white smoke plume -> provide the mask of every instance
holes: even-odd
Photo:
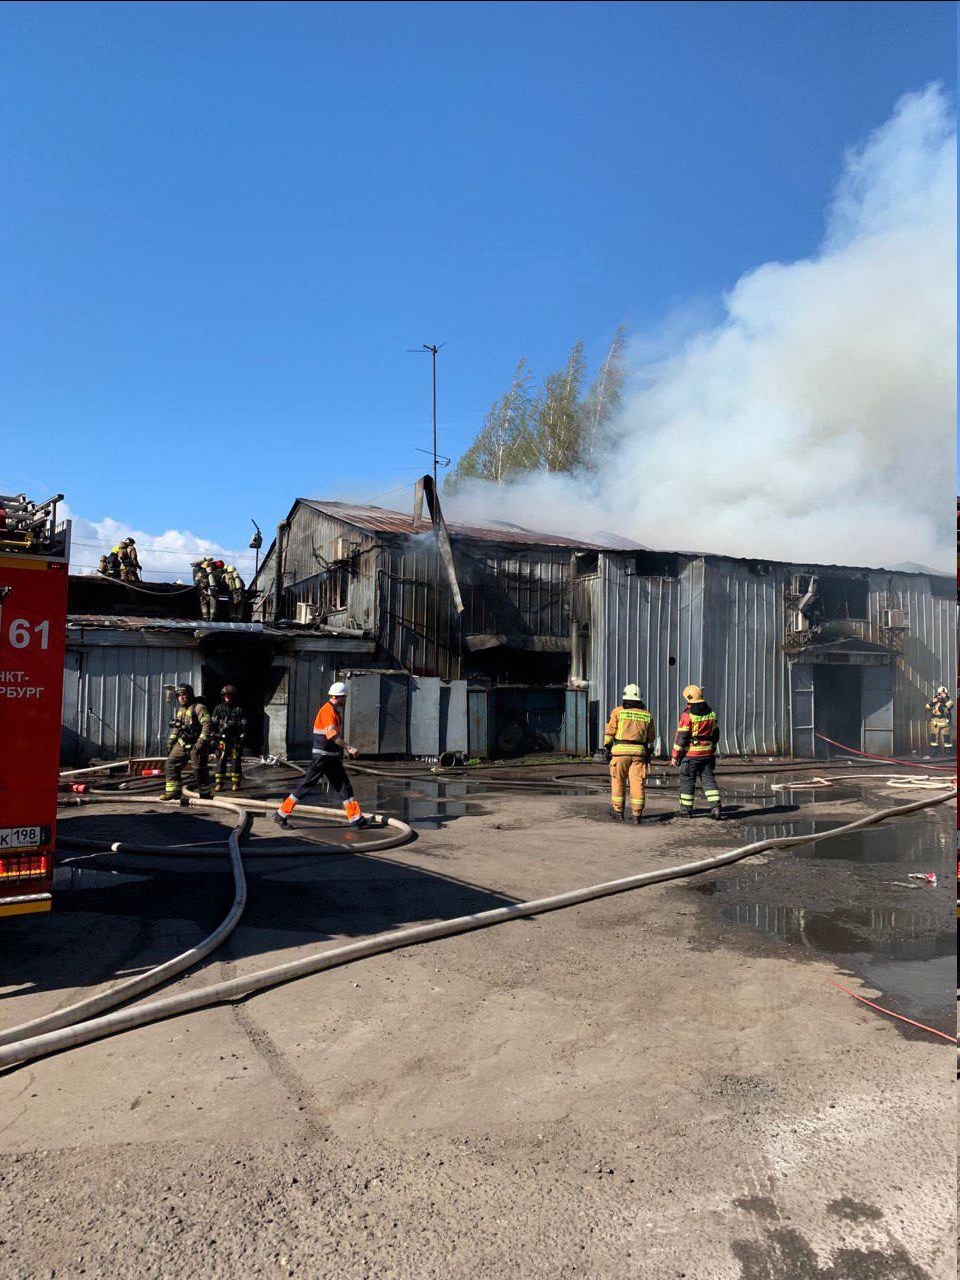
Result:
[[[888,566],[911,559],[951,573],[956,443],[956,131],[951,106],[939,85],[900,99],[890,119],[844,157],[843,172],[827,208],[824,242],[814,257],[789,263],[769,262],[743,276],[725,296],[722,322],[686,337],[669,355],[652,363],[632,352],[630,391],[595,480],[541,475],[507,486],[475,485],[447,504],[451,518],[496,518],[582,537],[607,529],[653,547],[819,562]]]
[[[191,562],[206,556],[234,565],[248,583],[253,574],[255,559],[252,551],[233,551],[212,540],[196,536],[189,531],[169,530],[159,534],[151,534],[108,516],[98,521],[91,521],[77,515],[64,503],[58,510],[58,519],[72,520],[70,571],[82,575],[96,572],[100,556],[108,552],[123,538],[134,537],[144,581],[169,582],[180,580],[188,584],[192,582]]]

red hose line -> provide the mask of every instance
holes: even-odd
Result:
[[[953,1044],[957,1044],[957,1038],[925,1025],[882,1007],[836,982],[830,978],[826,978],[829,982],[840,990],[857,1000],[880,1012],[939,1037]]]
[[[887,762],[908,767],[920,768],[929,772],[930,770],[956,773],[956,769],[949,766],[937,766],[933,764],[924,764],[916,762],[901,760],[891,757],[867,753],[835,741],[819,733],[814,733],[816,737],[842,750],[858,756],[874,760]]]

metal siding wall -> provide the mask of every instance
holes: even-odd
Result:
[[[779,620],[782,609],[782,585],[779,574],[757,575],[746,566],[696,559],[684,564],[679,579],[635,575],[632,557],[611,555],[601,557],[602,636],[596,637],[603,656],[595,677],[596,653],[591,650],[591,677],[604,692],[603,717],[619,702],[624,683],[637,679],[660,736],[658,751],[668,753],[682,704],[681,689],[688,683],[703,683],[709,704],[717,711],[721,732],[720,751],[727,754],[773,754],[789,749],[788,672],[779,641]]]
[[[338,662],[345,662],[346,655],[328,654],[317,652],[302,652],[294,654],[290,672],[287,720],[287,753],[293,759],[304,759],[310,756],[312,749],[312,727],[318,708],[326,700],[328,688],[335,678]]]
[[[927,715],[924,704],[941,682],[951,689],[955,688],[957,667],[957,635],[956,602],[951,598],[935,596],[931,593],[929,580],[921,576],[893,580],[890,591],[891,607],[903,610],[908,615],[909,631],[904,635],[901,655],[895,665],[894,704],[894,736],[896,752],[913,751],[925,752],[927,748]]]
[[[767,574],[753,572],[747,565],[710,561],[705,566],[709,587],[705,595],[704,619],[706,656],[703,681],[707,700],[717,712],[721,731],[720,751],[732,755],[789,753],[790,736],[789,671],[781,640],[781,620],[783,613],[783,574],[775,571]]]
[[[657,751],[669,751],[677,716],[681,673],[687,663],[682,641],[683,627],[689,632],[692,627],[690,587],[682,592],[680,579],[643,577],[625,571],[627,562],[622,558],[603,556],[601,560],[603,588],[603,635],[597,639],[604,652],[600,720],[605,723],[611,709],[621,701],[622,689],[627,682],[637,681],[658,732]]]
[[[756,572],[746,563],[709,558],[687,562],[678,579],[636,576],[632,554],[606,553],[601,556],[595,596],[577,595],[590,601],[591,641],[588,668],[592,697],[599,697],[601,719],[620,701],[623,684],[637,679],[662,738],[662,749],[668,749],[681,703],[680,691],[687,682],[702,683],[720,721],[722,754],[789,754],[792,749],[789,663],[782,647],[785,618],[784,594],[795,568],[776,564],[769,573]],[[924,703],[939,682],[953,687],[957,665],[956,605],[951,598],[933,596],[926,576],[870,574],[869,619],[850,628],[867,639],[879,640],[880,608],[892,607],[906,611],[910,624],[896,668],[894,731],[897,751],[924,750],[926,727]]]
[[[197,648],[136,645],[110,645],[80,646],[68,644],[68,653],[77,654],[80,670],[70,699],[64,698],[64,728],[76,735],[80,760],[165,754],[166,729],[174,709],[163,701],[163,686],[185,682],[200,688],[200,660]]]

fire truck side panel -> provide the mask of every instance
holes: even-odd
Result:
[[[68,570],[66,562],[29,556],[0,554],[0,916],[49,909],[55,836],[66,623]]]

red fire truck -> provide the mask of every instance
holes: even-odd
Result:
[[[63,494],[38,504],[21,495],[0,496],[0,917],[51,910],[59,763],[69,552],[69,522],[57,522],[57,508]]]

